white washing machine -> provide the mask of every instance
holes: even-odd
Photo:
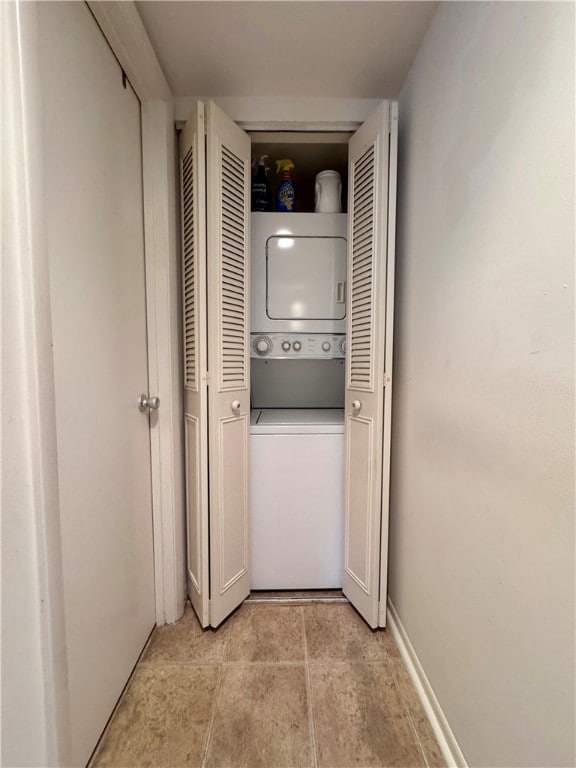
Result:
[[[343,576],[344,506],[344,373],[346,306],[346,214],[286,214],[252,213],[251,320],[251,395],[252,403],[251,444],[251,589],[267,590],[340,588]]]
[[[251,556],[252,590],[293,590],[338,588],[342,587],[344,526],[344,415],[342,409],[256,409],[251,412]]]

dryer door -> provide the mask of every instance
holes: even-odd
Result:
[[[268,238],[266,246],[267,264],[267,315],[274,320],[341,320],[345,317],[346,243],[346,239],[342,237],[324,237],[275,235]]]

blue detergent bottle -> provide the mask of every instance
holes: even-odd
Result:
[[[294,163],[288,159],[276,160],[277,169],[277,173],[280,173],[280,183],[278,188],[276,197],[277,203],[276,208],[277,212],[295,212],[295,193],[293,175]]]

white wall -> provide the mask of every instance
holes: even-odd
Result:
[[[174,101],[175,120],[186,121],[191,113],[195,102],[199,98],[204,101],[212,100],[233,120],[246,130],[263,130],[263,124],[267,130],[283,130],[285,123],[295,123],[300,130],[326,130],[328,126],[332,130],[353,130],[368,118],[380,103],[380,99],[352,98],[345,99],[324,97],[310,98],[268,97],[232,97],[201,96],[179,98]]]
[[[574,5],[543,3],[446,3],[436,14],[401,94],[394,408],[390,564],[390,596],[470,766],[574,766],[574,414]]]
[[[1,737],[0,766],[62,766],[67,754],[67,685],[64,649],[64,624],[59,524],[50,304],[48,298],[48,264],[44,234],[42,156],[37,69],[37,27],[34,3],[0,3],[0,85],[2,124],[1,179],[1,333],[1,514]]]

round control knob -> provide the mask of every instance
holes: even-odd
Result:
[[[302,346],[301,342],[299,341],[294,341],[292,346],[293,346],[294,351],[298,352],[301,350]]]
[[[271,340],[267,337],[260,337],[255,340],[254,345],[255,350],[257,354],[263,356],[269,353],[272,348],[272,344]]]
[[[324,341],[321,346],[323,351],[326,352],[330,351],[331,347],[331,345],[328,341]]]
[[[341,338],[339,342],[339,349],[342,354],[345,354],[346,350],[346,340],[345,338]]]
[[[282,345],[282,349],[286,352],[290,350],[291,345],[289,341],[283,341],[281,347]]]

